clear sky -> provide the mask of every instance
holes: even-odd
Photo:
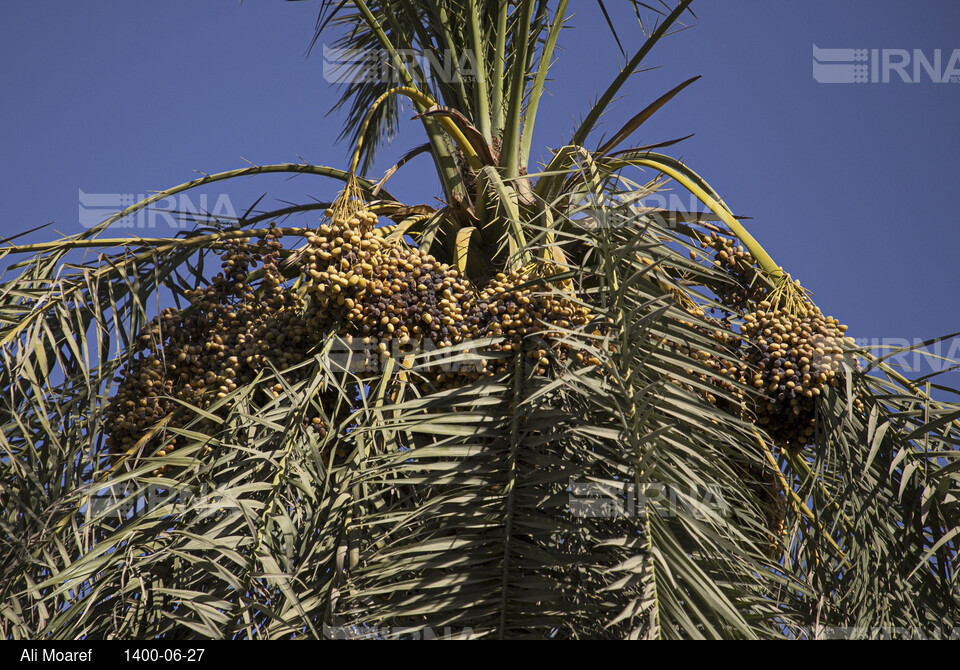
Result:
[[[690,28],[660,43],[647,62],[658,69],[634,76],[603,129],[610,133],[643,106],[688,77],[703,75],[640,130],[636,144],[696,135],[671,149],[711,183],[737,213],[753,217],[746,225],[779,263],[812,290],[820,307],[851,326],[848,334],[865,342],[924,339],[960,331],[956,260],[960,246],[956,197],[960,180],[960,83],[934,83],[925,70],[909,84],[894,69],[884,84],[881,65],[920,54],[932,63],[939,49],[942,75],[960,48],[960,4],[954,0],[808,0],[800,4],[759,0],[699,1]],[[34,242],[81,231],[78,194],[142,194],[179,184],[196,176],[244,166],[244,158],[259,164],[306,161],[346,168],[349,146],[335,143],[341,119],[326,115],[338,92],[324,80],[322,50],[305,57],[320,3],[165,0],[5,0],[0,7],[0,196],[6,207],[0,219],[0,238],[53,221],[55,226],[25,238]],[[564,34],[548,97],[542,102],[534,143],[541,158],[569,138],[575,121],[617,73],[619,52],[592,0],[575,0],[571,29]],[[332,198],[338,185],[316,177],[257,177],[208,191],[208,209],[223,195],[240,211],[266,192],[263,204]],[[819,83],[813,76],[813,48],[877,50],[881,81],[874,83]],[[433,203],[439,192],[429,157],[420,157],[393,178],[390,189],[404,201]],[[641,38],[627,1],[608,1],[627,51],[637,48]],[[401,152],[424,141],[417,122],[409,122],[374,170],[382,173]],[[149,236],[174,233],[161,218]],[[941,349],[960,358],[960,339]],[[912,62],[903,72],[914,78]]]

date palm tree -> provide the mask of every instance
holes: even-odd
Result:
[[[546,165],[531,165],[533,129],[570,3],[527,0],[322,1],[316,35],[339,34],[338,48],[376,54],[385,77],[347,68],[342,100],[355,157],[346,169],[306,164],[254,166],[195,179],[137,203],[85,233],[44,244],[2,246],[8,265],[0,282],[0,542],[0,629],[5,638],[279,638],[429,636],[511,638],[791,638],[897,630],[931,634],[957,626],[958,452],[960,405],[931,397],[931,379],[912,380],[853,346],[699,175],[655,146],[629,146],[635,130],[694,80],[684,82],[647,105],[611,137],[597,138],[597,123],[658,41],[691,16],[689,0],[658,12],[634,2],[646,38]],[[333,180],[330,201],[246,213],[236,221],[211,221],[172,239],[110,238],[110,224],[170,195],[212,183],[266,173],[309,174]],[[442,190],[440,207],[410,203],[388,190],[388,178],[418,153],[430,153]],[[427,141],[379,178],[370,175],[378,150],[401,123],[401,99],[413,104]],[[642,202],[671,180],[703,202],[702,212],[645,208]],[[421,53],[449,66],[431,76],[409,53]]]

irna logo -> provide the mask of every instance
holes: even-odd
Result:
[[[201,194],[193,200],[189,195],[182,193],[164,198],[112,222],[109,227],[116,229],[183,229],[192,224],[219,225],[235,225],[238,220],[235,209],[228,194],[220,193],[212,204],[207,194]],[[91,228],[100,224],[126,209],[147,198],[146,194],[88,193],[79,188],[79,224],[85,228]]]
[[[820,83],[889,83],[893,82],[912,83],[960,83],[960,48],[949,52],[939,49],[928,51],[917,49],[911,51],[903,49],[822,49],[813,44],[813,78]]]

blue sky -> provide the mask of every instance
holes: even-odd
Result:
[[[694,1],[697,22],[658,45],[647,63],[658,68],[633,77],[602,129],[611,133],[639,109],[689,76],[703,76],[655,116],[634,139],[638,144],[696,135],[669,150],[706,178],[737,213],[753,217],[746,225],[778,262],[813,291],[819,306],[850,326],[849,336],[865,340],[930,338],[960,330],[955,263],[960,243],[955,193],[960,182],[960,83],[902,82],[894,71],[890,83],[825,84],[812,77],[812,48],[876,49],[896,62],[898,49],[932,58],[940,49],[943,69],[960,45],[960,4],[952,0],[870,0],[787,3],[758,0]],[[0,220],[0,238],[53,221],[55,225],[25,239],[35,242],[81,231],[77,194],[144,194],[211,173],[255,163],[308,162],[346,167],[349,146],[334,143],[342,119],[326,115],[338,92],[323,80],[321,51],[306,59],[319,2],[144,1],[7,0],[0,5],[0,196],[6,206]],[[619,52],[593,2],[575,0],[575,8],[537,124],[533,154],[542,158],[568,138],[576,121],[617,72]],[[316,177],[257,177],[208,191],[211,206],[224,191],[238,210],[266,192],[264,203],[331,198],[338,185]],[[439,192],[428,157],[420,157],[393,178],[390,191],[407,201],[432,203]],[[373,173],[383,172],[401,152],[423,141],[418,124],[408,121]],[[627,51],[637,48],[641,38],[627,2],[609,1]],[[155,235],[175,233],[161,218]],[[957,341],[942,350],[960,355]]]

